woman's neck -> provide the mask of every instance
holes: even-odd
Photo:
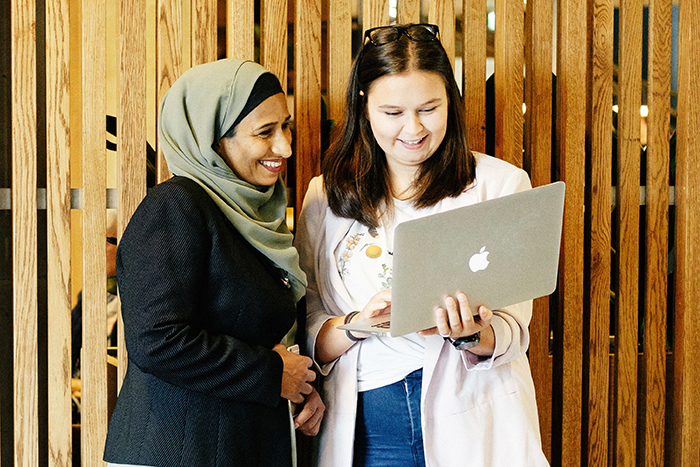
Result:
[[[418,171],[418,169],[407,168],[403,167],[399,170],[393,170],[389,166],[389,174],[390,176],[392,193],[393,197],[399,200],[410,200],[415,194],[415,190],[414,181]]]

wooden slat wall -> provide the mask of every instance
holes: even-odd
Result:
[[[463,31],[469,31],[469,34],[462,34],[462,48],[463,52],[462,63],[462,87],[466,113],[466,119],[468,130],[469,143],[472,150],[485,153],[486,100],[486,83],[487,30],[484,26],[484,18],[488,12],[486,0],[464,0],[462,9]],[[551,25],[548,31],[551,39]]]
[[[157,69],[158,82],[156,99],[159,104],[164,95],[178,77],[189,67],[183,53],[183,11],[185,7],[180,0],[158,0],[158,15],[156,39]],[[158,150],[158,156],[156,165],[157,171],[157,178],[159,182],[170,178],[166,163],[160,150]]]
[[[531,329],[530,361],[537,390],[543,446],[553,465],[678,466],[699,464],[700,414],[695,408],[699,398],[700,290],[694,283],[700,274],[700,209],[699,174],[700,75],[700,0],[685,1],[680,9],[678,91],[675,166],[669,142],[672,0],[650,0],[646,152],[640,159],[639,105],[642,101],[642,1],[620,1],[617,136],[617,154],[612,154],[613,1],[609,0],[572,0],[557,3],[554,21],[551,1],[497,0],[495,44],[496,96],[496,155],[528,170],[535,187],[557,179],[568,182],[558,290],[552,299],[537,299]],[[47,0],[45,31],[46,63],[36,63],[35,1],[12,2],[12,172],[13,330],[13,395],[0,401],[14,406],[14,458],[0,461],[1,466],[71,465],[71,456],[82,456],[82,465],[100,466],[108,416],[105,358],[104,250],[105,222],[105,20],[105,0],[81,3],[80,21],[82,56],[70,56],[68,7],[74,0]],[[213,0],[157,0],[157,8],[145,9],[137,0],[120,1],[118,88],[118,201],[120,233],[145,193],[145,143],[150,122],[149,86],[157,102],[186,68],[216,58],[217,3]],[[361,30],[390,23],[388,0],[341,0],[260,0],[260,61],[278,75],[286,89],[288,32],[288,17],[293,17],[294,79],[290,92],[296,124],[293,204],[300,207],[308,182],[320,169],[321,97],[326,99],[331,120],[342,119],[345,88],[351,61],[352,12],[359,8]],[[464,0],[459,12],[451,0],[430,1],[399,0],[396,22],[436,21],[447,50],[462,49],[462,80],[472,148],[483,151],[485,144],[486,1]],[[82,206],[83,238],[83,267],[84,347],[82,357],[83,393],[81,452],[71,452],[69,375],[70,241],[70,146],[82,145]],[[255,0],[226,0],[227,55],[255,59],[254,15]],[[37,134],[46,134],[46,207],[49,237],[37,239],[37,169]],[[40,325],[38,250],[42,241],[47,241],[48,309],[45,336]],[[69,64],[81,60],[82,75],[70,77],[81,84],[81,116],[69,115]],[[46,76],[45,128],[37,128],[37,68]],[[82,126],[78,141],[70,141],[71,116]],[[40,375],[41,348],[46,348],[48,375]],[[127,365],[123,339],[119,346],[121,378]],[[669,195],[669,171],[675,169],[675,203]],[[47,417],[40,413],[39,394],[48,394]],[[640,213],[640,174],[644,166],[646,177]],[[552,135],[552,97],[556,100],[555,139]],[[161,158],[158,179],[170,177]],[[48,441],[40,436],[42,420],[47,420]],[[150,83],[146,70],[150,59],[156,72]],[[158,24],[152,40],[148,35],[148,24]],[[612,322],[615,346],[608,345]],[[552,80],[553,58],[556,72],[556,92]],[[643,335],[638,335],[638,320],[643,321]],[[324,26],[329,43],[322,48]],[[667,348],[667,321],[672,327]]]
[[[190,35],[192,60],[191,61],[192,65],[207,63],[217,59],[217,0],[191,0],[192,19],[192,31]]]
[[[119,90],[119,106],[117,123],[118,147],[118,182],[120,189],[118,193],[118,235],[119,239],[134,211],[146,194],[146,161],[144,157],[147,138],[147,69],[147,24],[146,11],[139,0],[121,0],[120,5]],[[193,47],[193,55],[200,61],[211,59],[216,49],[216,37],[210,34],[212,28],[216,31],[216,15],[209,11],[200,11],[194,16],[201,18],[198,22],[208,25],[198,47]],[[118,326],[119,335],[118,346],[118,382],[119,388],[126,372],[127,362],[127,355],[123,337],[124,328],[120,319]],[[206,4],[211,8],[211,3]]]
[[[495,152],[494,156],[501,158],[519,167],[523,165],[522,157],[523,137],[523,117],[522,113],[523,95],[524,47],[524,3],[520,0],[496,0],[496,23],[494,56],[495,66],[494,74],[495,92]]]
[[[254,24],[254,0],[227,0],[227,56],[235,58],[254,60],[255,56],[254,51],[254,27],[250,27]]]
[[[366,1],[362,0],[362,15],[361,22],[363,31],[376,27],[387,25],[389,24],[389,0],[368,0]]]
[[[67,0],[51,0],[46,2],[46,75],[47,201],[47,225],[52,227],[48,229],[47,242],[47,289],[53,291],[47,298],[47,327],[48,341],[47,350],[48,384],[47,397],[52,403],[48,405],[48,463],[49,467],[70,465],[72,461],[71,394],[71,374],[72,370],[71,353],[71,277],[70,238],[71,224],[70,201],[70,114],[69,103],[70,95],[69,50],[70,34],[69,6]]]
[[[227,57],[254,60],[255,56],[254,51],[254,27],[249,27],[254,24],[254,0],[227,0],[227,26],[226,30],[227,34]]]
[[[38,438],[39,434],[38,405],[38,284],[37,231],[37,138],[36,53],[35,49],[36,29],[35,4],[30,0],[12,2],[11,35],[12,133],[12,181],[13,185],[12,208],[13,322],[14,459],[15,465],[26,466],[38,465]],[[10,399],[3,396],[3,403]]]
[[[403,0],[398,6],[397,19],[397,23],[401,24],[414,23],[420,23],[420,0]]]
[[[301,208],[306,188],[312,178],[320,173],[321,147],[321,85],[322,73],[321,66],[322,0],[298,0],[295,5],[294,27],[295,41],[294,64],[295,72],[294,95],[295,104],[294,115],[296,130],[295,146],[296,184],[295,196],[296,200],[295,206]]]
[[[700,412],[697,408],[697,403],[700,398],[700,372],[696,363],[700,357],[700,288],[697,284],[697,279],[700,275],[700,242],[697,237],[700,230],[700,191],[697,182],[700,176],[700,165],[697,158],[700,153],[700,138],[697,131],[700,126],[700,82],[697,78],[700,71],[700,2],[696,0],[682,2],[679,13],[678,56],[678,105],[676,163],[676,269],[674,355],[674,378],[673,423],[671,427],[671,447],[672,465],[700,465],[700,450],[697,443],[700,438]]]
[[[611,146],[612,136],[613,20],[612,0],[595,0],[590,2],[593,13],[589,20],[588,98],[589,106],[587,127],[590,165],[587,176],[586,205],[586,218],[590,227],[590,236],[585,251],[590,257],[587,267],[586,287],[585,294],[588,298],[590,310],[584,320],[584,383],[583,392],[587,407],[584,415],[587,425],[582,434],[585,440],[584,462],[590,465],[608,465],[608,418],[610,309],[611,265],[611,183],[612,161]]]
[[[338,122],[343,114],[346,100],[345,95],[348,77],[350,73],[352,56],[352,41],[350,40],[352,32],[352,12],[350,0],[338,0],[329,2],[329,9],[327,26],[328,36],[328,100],[329,118]]]
[[[284,91],[287,92],[287,77],[288,59],[287,54],[279,52],[287,50],[288,38],[288,29],[287,25],[288,11],[288,6],[286,2],[262,0],[260,8],[261,13],[260,63],[278,77]]]
[[[641,414],[638,429],[638,442],[644,446],[640,464],[649,467],[664,465],[665,444],[659,441],[665,439],[666,389],[667,293],[668,288],[669,190],[670,147],[668,139],[670,119],[669,103],[670,99],[671,76],[669,64],[671,60],[671,18],[672,0],[649,0],[649,41],[647,98],[649,111],[648,119],[646,173],[646,249],[644,302],[645,324],[643,353],[645,374],[640,374],[643,390],[639,403]]]
[[[106,229],[106,161],[105,134],[106,108],[105,48],[106,8],[105,0],[96,0],[82,3],[81,18],[82,38],[82,162],[83,209],[82,222],[83,281],[82,300],[83,344],[81,355],[81,457],[83,465],[102,466],[103,447],[107,429],[106,311],[106,264],[105,247]]]
[[[557,108],[556,131],[556,148],[559,178],[567,183],[559,277],[559,308],[554,326],[554,367],[552,384],[555,391],[553,396],[552,461],[553,465],[581,465],[582,399],[582,339],[583,335],[584,235],[585,140],[586,102],[586,62],[582,58],[582,45],[586,43],[586,2],[582,0],[572,0],[557,4],[557,36],[556,62],[557,78],[556,101]]]
[[[428,18],[429,22],[438,25],[440,32],[441,41],[447,53],[450,58],[453,70],[455,65],[455,14],[454,1],[450,0],[432,0],[430,3]]]
[[[552,181],[552,79],[553,14],[552,3],[547,0],[529,0],[526,5],[525,46],[525,102],[527,110],[525,114],[524,155],[523,165],[530,174],[533,186],[542,186]],[[550,310],[549,297],[542,297],[533,302],[533,315],[530,328],[531,338],[529,354],[533,364],[531,368],[535,385],[543,447],[546,455],[551,458],[552,402],[552,365],[549,355],[550,331]]]
[[[642,81],[643,3],[636,0],[621,0],[620,5],[620,37],[618,74],[617,171],[617,216],[619,240],[616,246],[618,259],[616,309],[615,374],[613,389],[616,404],[609,409],[613,412],[614,446],[609,454],[611,465],[624,466],[636,466],[637,400],[638,327],[640,252],[640,223],[639,190],[641,166],[640,115]]]

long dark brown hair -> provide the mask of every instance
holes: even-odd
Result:
[[[466,134],[463,102],[455,81],[451,63],[439,40],[429,41],[415,41],[402,34],[395,40],[379,45],[366,42],[353,64],[346,92],[346,112],[343,120],[334,133],[332,141],[322,163],[324,185],[332,212],[337,216],[354,219],[370,227],[377,227],[384,211],[393,209],[393,196],[385,154],[376,141],[367,118],[367,95],[373,83],[383,76],[411,71],[425,71],[436,72],[443,78],[448,100],[447,130],[444,139],[433,155],[423,162],[413,187],[415,194],[412,199],[415,207],[419,208],[432,206],[444,198],[459,196],[475,178],[475,160],[469,148]],[[387,34],[396,33],[388,29]]]

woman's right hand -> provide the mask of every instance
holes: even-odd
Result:
[[[272,350],[276,352],[282,357],[283,363],[283,369],[281,391],[281,397],[289,400],[295,403],[300,403],[304,401],[305,397],[313,391],[313,387],[310,383],[316,379],[316,374],[310,368],[313,362],[309,357],[296,354],[287,350],[284,345],[278,343]]]
[[[382,315],[390,314],[391,308],[391,289],[386,289],[376,293],[364,307],[360,314],[361,317],[356,319],[367,319]]]
[[[348,338],[345,331],[338,329],[338,326],[344,325],[347,315],[333,318],[325,322],[318,334],[316,342],[316,352],[315,357],[316,361],[322,364],[328,363],[338,358],[357,342]],[[360,313],[353,316],[351,322],[361,319],[366,319],[390,313],[391,307],[391,289],[387,289],[379,292],[373,296]],[[360,338],[368,336],[361,333],[353,333],[353,336]]]

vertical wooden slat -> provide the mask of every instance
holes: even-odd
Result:
[[[362,30],[365,31],[374,27],[384,26],[389,24],[389,0],[362,0]]]
[[[487,29],[485,25],[487,14],[487,2],[483,0],[463,0],[462,67],[462,86],[466,116],[468,139],[471,149],[481,152],[485,152],[486,99],[485,97],[486,89]]]
[[[524,4],[522,0],[496,0],[495,62],[494,64],[495,94],[495,156],[503,159],[517,166],[522,167],[523,130],[523,118],[522,109],[523,99],[524,31]]]
[[[420,0],[404,0],[398,2],[397,23],[401,24],[414,23],[420,23]]]
[[[345,93],[352,60],[352,12],[350,0],[336,0],[329,2],[328,39],[328,51],[329,59],[328,82],[329,118],[338,121],[344,115],[346,102]]]
[[[254,15],[254,0],[227,0],[227,57],[251,60],[255,60]]]
[[[453,71],[455,64],[455,51],[456,47],[455,40],[455,9],[453,0],[432,0],[430,3],[428,19],[430,23],[436,24],[440,29],[440,40],[450,60]]]
[[[552,138],[552,69],[553,23],[552,18],[553,12],[552,3],[547,0],[532,0],[527,2],[525,33],[525,63],[526,75],[524,96],[526,105],[525,122],[525,130],[524,167],[529,170],[533,186],[540,186],[551,182]],[[547,333],[546,339],[548,343],[549,338]],[[545,315],[549,313],[544,309]]]
[[[529,172],[533,186],[540,186],[551,182],[552,140],[552,79],[553,5],[549,0],[529,0],[526,6],[525,48],[526,64],[525,99],[526,103],[524,165]],[[549,297],[540,297],[533,302],[533,315],[530,327],[530,342],[529,355],[538,404],[538,412],[544,453],[551,459],[552,401],[552,361],[549,354],[550,330],[550,320]]]
[[[160,103],[163,97],[175,81],[187,68],[182,50],[183,38],[183,29],[182,25],[183,17],[181,0],[159,0],[158,7],[157,37],[156,41],[158,80],[157,102]],[[159,149],[156,166],[157,170],[157,183],[171,178],[161,151]]]
[[[107,427],[106,317],[106,260],[105,249],[106,227],[106,177],[105,118],[105,0],[94,0],[82,3],[82,145],[83,225],[83,346],[81,356],[81,457],[83,465],[97,466],[103,465],[102,456]]]
[[[38,331],[37,208],[37,135],[36,86],[36,25],[35,2],[27,0],[12,1],[11,17],[12,155],[12,206],[13,324],[14,432],[14,466],[26,467],[39,465],[38,427]]]
[[[619,260],[617,300],[615,382],[613,389],[616,403],[614,408],[613,427],[615,444],[611,453],[616,466],[636,466],[636,455],[638,326],[640,250],[639,245],[640,219],[639,196],[640,170],[640,115],[642,76],[643,3],[637,0],[621,0],[620,7],[618,67],[618,82],[617,169],[617,207],[620,243],[617,247]]]
[[[287,88],[288,48],[288,29],[287,25],[288,13],[288,6],[286,1],[272,0],[261,0],[260,10],[261,8],[261,22],[260,55],[261,59],[260,63],[278,77],[283,89],[286,94]]]
[[[581,462],[582,378],[582,356],[583,274],[585,157],[586,61],[583,56],[582,45],[586,43],[586,0],[571,0],[557,4],[557,132],[556,148],[559,161],[560,178],[567,183],[560,264],[559,285],[560,310],[558,310],[555,334],[555,372],[552,385],[557,389],[553,424],[558,428],[552,430],[552,465],[578,466]]]
[[[147,66],[147,114],[148,140],[151,144],[152,148],[159,152],[157,132],[157,117],[159,110],[160,83],[159,78],[158,58],[159,56],[157,44],[158,44],[159,0],[145,0],[144,10],[146,10],[147,24],[146,44],[147,50],[146,64]],[[156,159],[152,163],[157,164]]]
[[[700,464],[700,450],[697,443],[700,438],[700,411],[697,406],[700,395],[700,370],[697,364],[700,354],[700,287],[696,284],[700,273],[700,188],[697,183],[700,178],[700,165],[697,160],[700,149],[700,79],[700,21],[700,0],[688,0],[679,5],[678,54],[678,99],[676,173],[676,304],[674,354],[674,400],[672,429],[676,456],[673,465],[691,466]]]
[[[131,216],[146,194],[146,142],[147,138],[146,63],[147,50],[146,45],[146,34],[147,22],[145,9],[140,7],[140,0],[122,0],[120,7],[120,60],[118,129],[119,143],[117,148],[118,154],[118,232],[120,237]],[[123,326],[120,321],[119,326],[121,338],[118,345],[118,382],[119,388],[125,374],[128,360],[123,339]],[[201,12],[202,17],[212,17],[211,12]]]
[[[610,359],[609,352],[610,326],[611,224],[612,121],[613,41],[613,6],[611,0],[591,0],[589,5],[589,48],[588,71],[589,88],[588,131],[590,162],[586,200],[589,207],[586,214],[590,227],[590,243],[588,251],[590,258],[588,274],[589,280],[588,291],[590,310],[587,314],[584,336],[584,353],[585,369],[584,386],[586,418],[587,426],[583,427],[586,436],[587,466],[606,466],[608,461],[608,408]]]
[[[644,295],[644,346],[643,353],[645,374],[641,375],[644,389],[640,403],[642,410],[641,424],[643,431],[640,440],[642,444],[643,465],[650,467],[663,465],[664,461],[666,378],[666,341],[667,333],[666,322],[668,275],[669,207],[669,177],[670,151],[668,137],[670,118],[670,95],[672,0],[650,0],[649,5],[649,45],[647,97],[649,112],[647,121],[646,200],[646,262],[644,272],[646,277]]]
[[[294,87],[296,132],[295,145],[295,152],[298,156],[296,162],[296,203],[297,211],[301,208],[306,190],[311,179],[320,173],[321,131],[321,19],[322,5],[321,0],[299,0],[295,7],[295,83]]]
[[[47,357],[48,387],[47,397],[51,402],[48,406],[48,466],[66,466],[72,463],[72,433],[71,378],[72,368],[71,345],[71,288],[70,231],[71,227],[70,184],[70,106],[69,97],[70,89],[69,52],[70,34],[69,5],[67,0],[48,0],[46,4],[46,72],[47,204],[47,313],[48,353]]]
[[[192,18],[192,32],[190,35],[191,43],[192,65],[206,63],[217,60],[217,0],[191,0]],[[143,10],[143,5],[138,7]]]

